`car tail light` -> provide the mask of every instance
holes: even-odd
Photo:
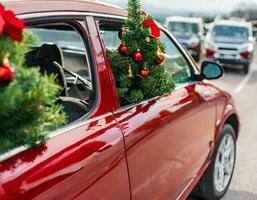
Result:
[[[245,58],[246,59],[250,58],[251,56],[251,52],[247,51],[242,52],[240,53],[241,57]]]
[[[193,50],[199,52],[201,48],[201,46],[200,42],[196,43],[192,48]]]
[[[215,51],[214,50],[210,48],[206,48],[205,51],[205,56],[208,57],[213,57],[215,53]]]

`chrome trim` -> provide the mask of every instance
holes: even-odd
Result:
[[[176,200],[180,200],[181,198],[185,193],[191,185],[193,183],[194,179],[195,178],[192,178],[187,185],[180,195],[176,198]]]
[[[180,42],[178,42],[178,40],[168,31],[170,30],[168,30],[158,23],[162,31],[166,34],[167,34],[168,38],[169,36],[170,38],[174,44],[178,47],[182,54],[186,59],[187,60],[188,60],[191,66],[194,70],[195,75],[198,71],[198,75],[200,72],[198,68],[193,61],[189,55]]]
[[[83,119],[80,120],[80,121],[69,124],[59,129],[50,133],[47,139],[49,139],[48,140],[61,135],[67,133],[67,132],[85,125],[101,119],[113,115],[110,111],[109,113],[108,113],[104,115],[84,121],[82,121]],[[22,146],[20,147],[18,147],[8,152],[1,155],[0,156],[0,162],[2,162],[24,151],[32,147]],[[40,142],[36,143],[39,144],[40,144]]]
[[[85,16],[102,17],[117,19],[125,19],[127,18],[119,15],[116,15],[106,14],[91,12],[82,11],[80,12],[56,12],[52,11],[54,12],[50,12],[32,13],[22,14],[18,15],[18,17],[24,19],[24,20],[28,19],[44,17],[53,17],[58,16],[56,17],[67,16],[76,16],[81,17]]]

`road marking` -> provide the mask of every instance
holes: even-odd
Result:
[[[241,92],[242,90],[248,82],[250,79],[252,75],[254,70],[250,70],[248,74],[247,73],[247,77],[246,75],[242,80],[237,86],[234,91],[235,94],[236,92],[236,94]]]

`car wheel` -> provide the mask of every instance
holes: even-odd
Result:
[[[249,72],[249,65],[244,65],[244,68],[243,69],[245,74],[248,74]]]
[[[233,175],[235,163],[236,155],[236,144],[235,133],[231,125],[225,125],[220,134],[216,142],[211,164],[201,179],[197,186],[192,193],[192,196],[202,199],[209,200],[218,200],[222,198],[226,193],[228,189]]]

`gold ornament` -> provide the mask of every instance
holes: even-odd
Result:
[[[128,77],[130,78],[134,77],[131,67],[132,66],[129,66],[128,73]]]
[[[161,64],[165,61],[165,57],[164,54],[160,48],[159,46],[158,49],[156,53],[156,64]]]
[[[162,50],[160,48],[159,46],[156,54],[158,56],[162,56],[163,54]]]
[[[9,66],[9,61],[10,53],[6,53],[4,56],[4,57],[2,62],[3,66]]]

